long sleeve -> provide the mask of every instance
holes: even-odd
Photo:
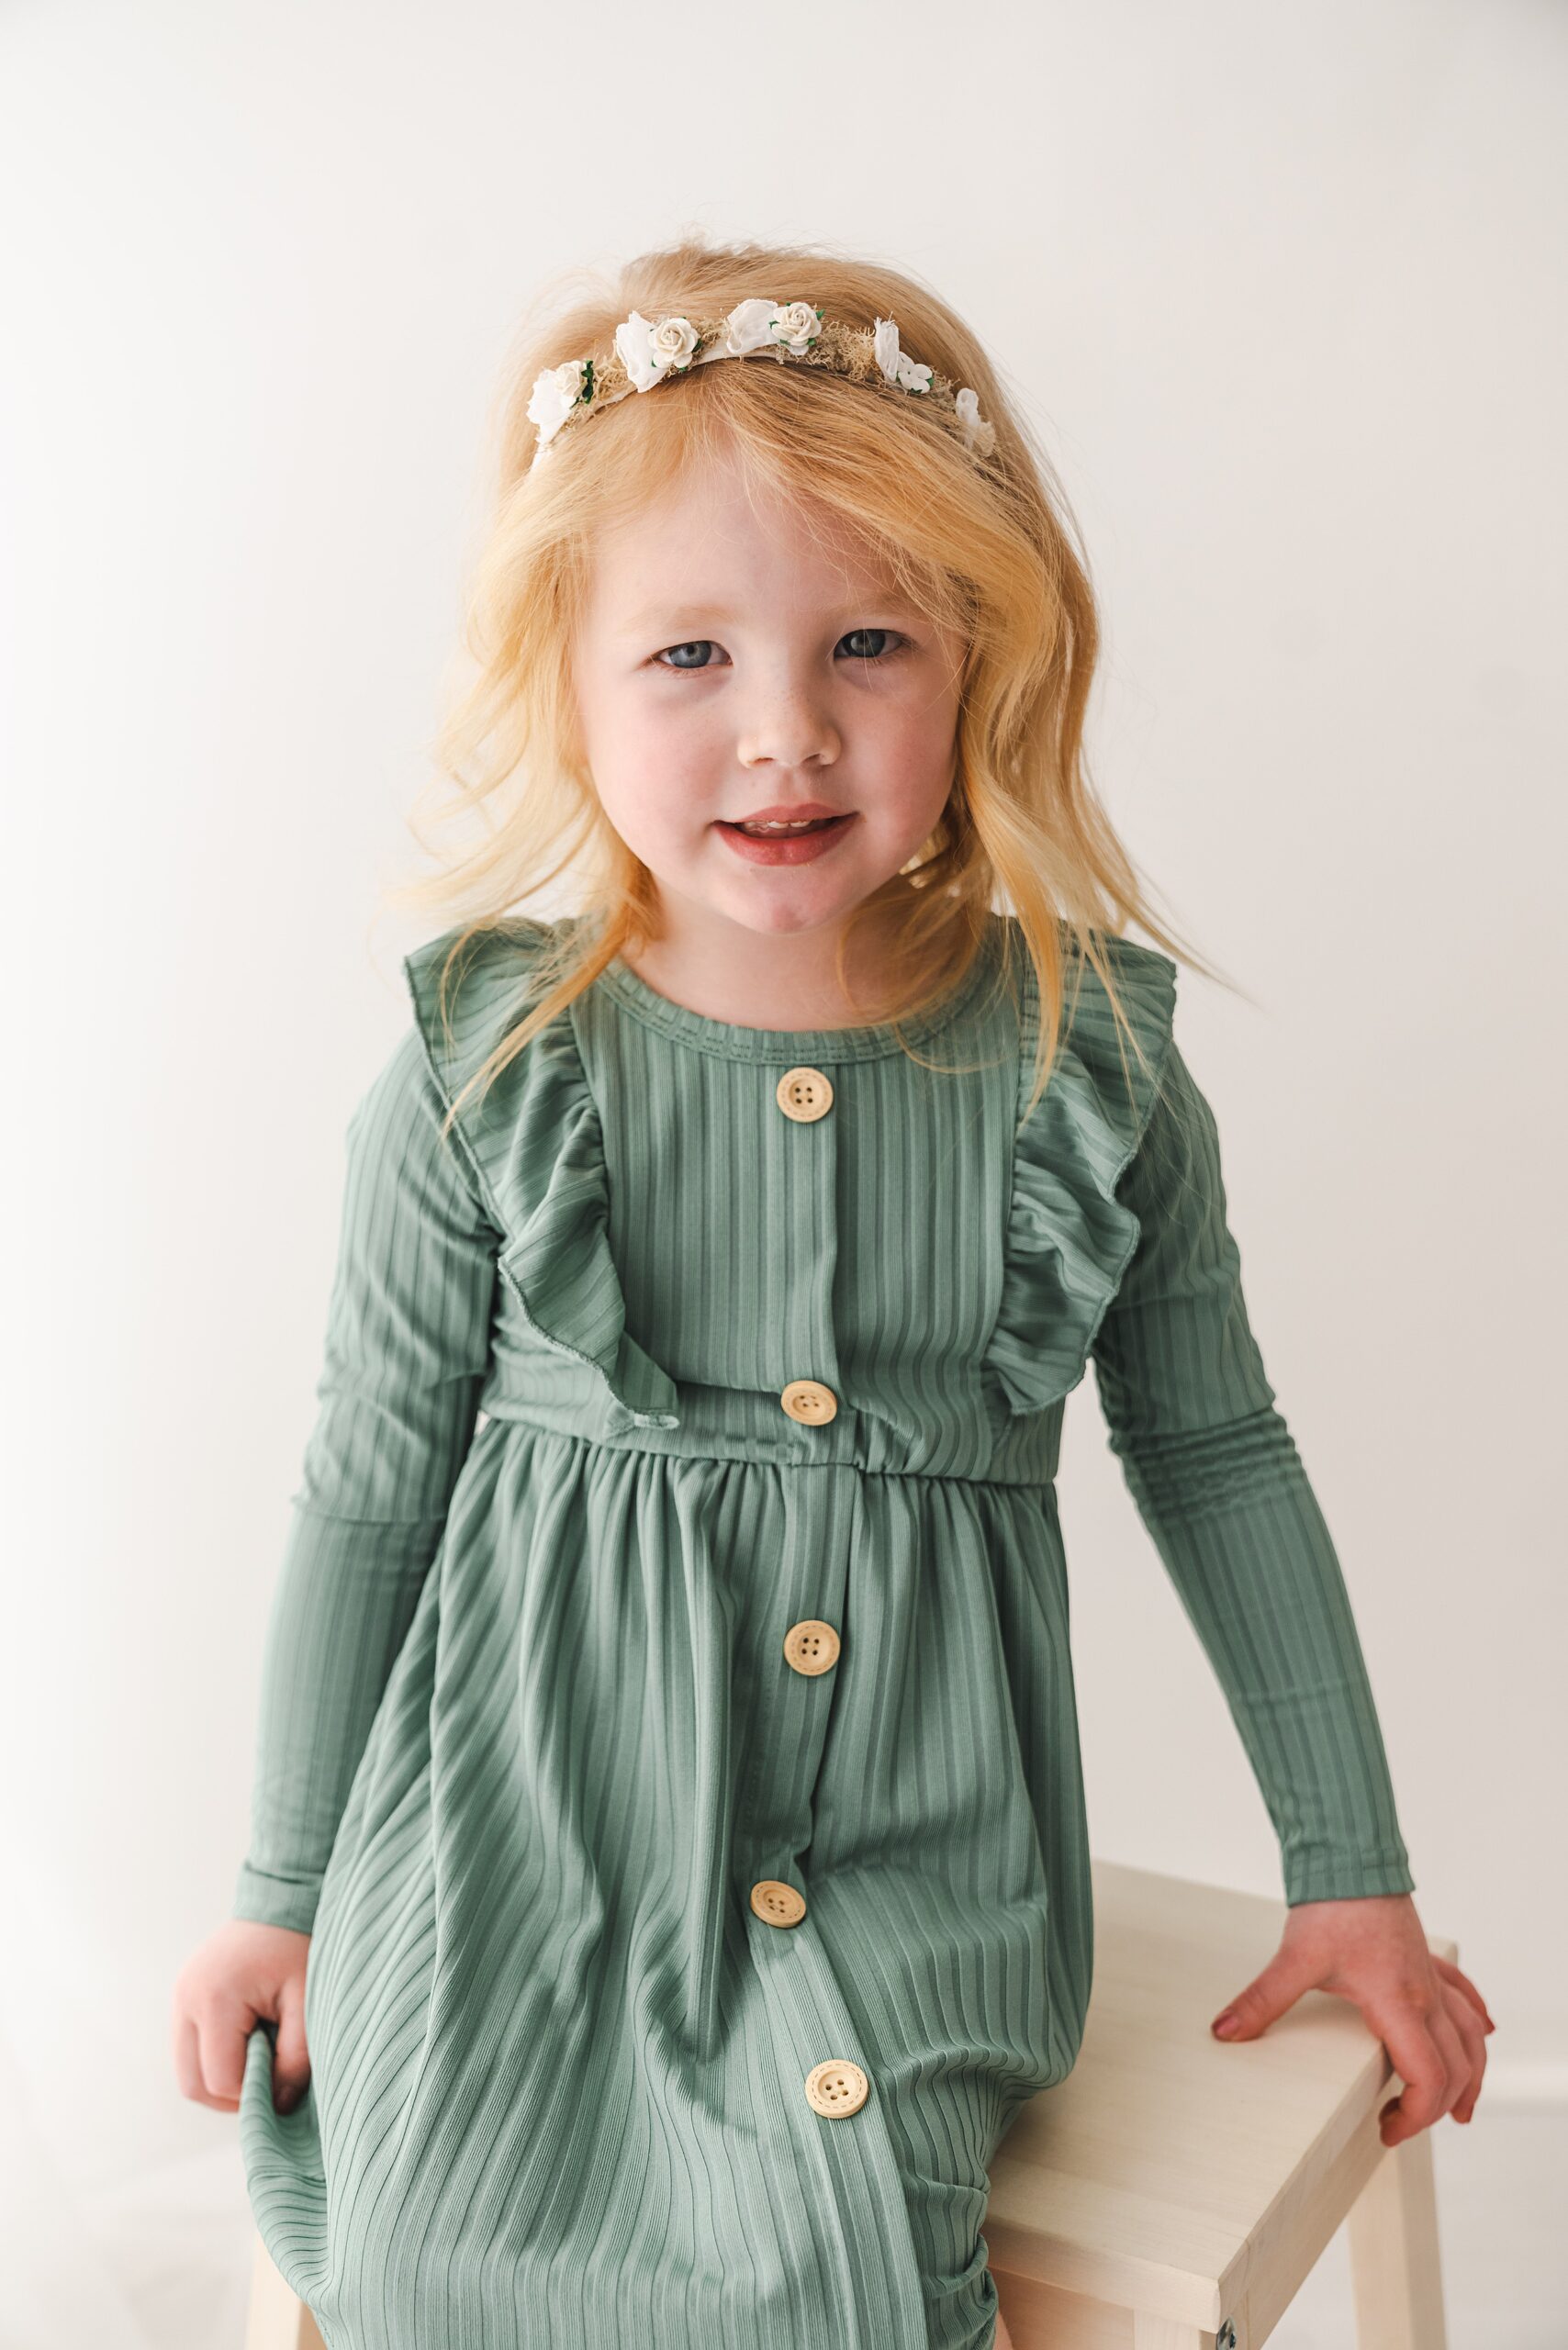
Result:
[[[442,1535],[449,1501],[472,1437],[487,1360],[498,1237],[467,1187],[456,1146],[438,1131],[443,1105],[417,1030],[410,1028],[355,1109],[347,1129],[347,1170],[318,1407],[273,1603],[263,1662],[251,1844],[239,1874],[232,1915],[308,1932],[338,1825],[377,1708]]]
[[[1092,1349],[1102,1407],[1129,1489],[1222,1687],[1280,1841],[1286,1903],[1413,1890],[1379,1722],[1337,1551],[1266,1373],[1243,1301],[1238,1248],[1228,1227],[1215,1117],[1173,1041],[1160,1093],[1121,1192],[1142,1222],[1140,1237]]]

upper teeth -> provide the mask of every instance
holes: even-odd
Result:
[[[743,822],[740,828],[756,833],[778,833],[791,832],[807,828],[812,823],[822,820],[812,819],[784,821]]]

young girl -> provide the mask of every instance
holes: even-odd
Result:
[[[1316,1985],[1356,2001],[1406,2085],[1383,2110],[1387,2143],[1475,2104],[1489,2020],[1473,1986],[1426,1947],[1369,1684],[1336,1555],[1248,1325],[1211,1111],[1172,1034],[1177,963],[1120,934],[1133,917],[1169,946],[1085,778],[1080,740],[1097,640],[1091,592],[1033,447],[962,322],[905,276],[817,251],[694,246],[645,257],[527,352],[509,412],[501,506],[475,599],[479,681],[450,722],[445,763],[491,822],[439,886],[471,914],[405,958],[412,1019],[355,1112],[319,1400],[266,1651],[252,1837],[233,1911],[176,1986],[174,2051],[185,2094],[234,2110],[262,2235],[332,2350],[969,2350],[1007,2342],[982,2232],[991,2161],[1022,2105],[1072,2067],[1092,1986],[1091,1883],[1055,1477],[1066,1399],[1089,1366],[1130,1489],[1221,1681],[1280,1839],[1287,1916],[1280,1953],[1234,2003],[1245,2039]],[[507,912],[572,859],[585,903],[554,922]]]

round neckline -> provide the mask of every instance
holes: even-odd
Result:
[[[603,968],[594,983],[644,1024],[713,1056],[739,1060],[813,1063],[885,1058],[935,1036],[970,1005],[990,974],[989,931],[958,986],[929,1011],[899,1024],[890,1021],[832,1028],[761,1029],[719,1020],[660,994],[617,956]]]

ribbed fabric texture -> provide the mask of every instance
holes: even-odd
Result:
[[[234,1914],[308,1930],[309,2093],[289,2116],[273,2110],[271,2028],[252,2033],[239,2120],[252,2205],[273,2255],[335,2349],[980,2350],[996,2324],[983,2226],[991,2159],[1022,2104],[1076,2059],[1092,1977],[1091,1879],[1055,1481],[1065,1399],[1090,1366],[1136,1502],[1222,1684],[1278,1834],[1289,1901],[1412,1887],[1372,1700],[1338,1560],[1249,1328],[1211,1113],[1173,1039],[1174,964],[1126,940],[1110,947],[1147,1066],[1127,1068],[1092,970],[1045,1097],[1022,1125],[1038,1007],[1031,968],[1000,916],[966,985],[915,1029],[913,1059],[891,1029],[762,1033],[691,1013],[617,964],[532,1044],[448,1139],[438,1126],[465,1074],[519,1016],[543,925],[513,922],[481,941],[445,1031],[434,998],[448,936],[407,958],[416,1019],[355,1111],[319,1399],[264,1655],[253,1824]],[[819,2111],[807,2083],[824,2060],[860,2068],[868,2093],[852,2109]],[[778,1080],[803,1068],[833,1088],[824,1115],[786,1115]],[[794,1380],[825,1388],[837,1410],[803,1425],[780,1402]],[[800,1626],[829,1627],[834,1662],[803,1673]],[[788,1925],[762,1888],[782,1885],[804,1908]]]

